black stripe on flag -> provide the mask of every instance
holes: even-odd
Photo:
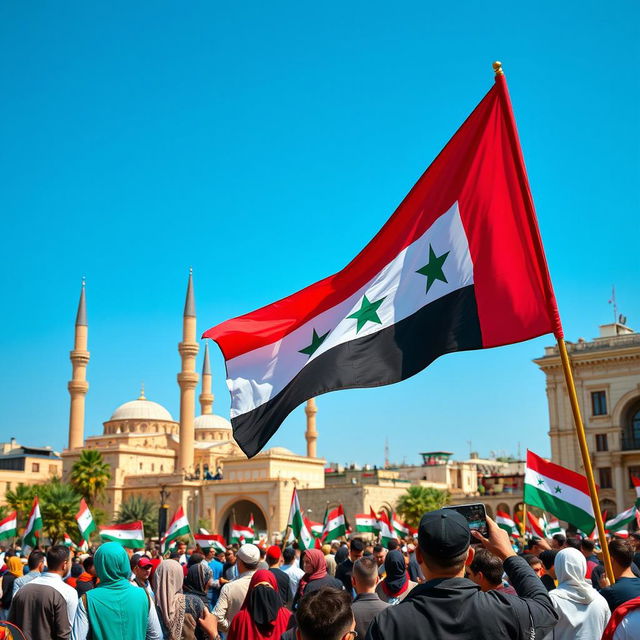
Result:
[[[483,348],[473,284],[452,292],[430,303],[412,315],[387,328],[333,347],[307,364],[282,391],[265,403],[251,411],[232,419],[235,440],[249,458],[261,450],[291,411],[308,399],[334,390],[381,386],[407,379],[425,368],[441,355],[452,352]]]

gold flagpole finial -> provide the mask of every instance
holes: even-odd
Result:
[[[504,75],[504,73],[502,69],[502,63],[499,61],[494,61],[492,65],[494,71],[496,76],[500,75]]]

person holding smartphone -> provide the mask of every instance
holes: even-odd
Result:
[[[423,515],[419,527],[416,557],[425,576],[425,583],[415,587],[402,602],[379,613],[369,628],[366,640],[424,640],[435,638],[442,640],[507,640],[542,638],[556,625],[558,618],[544,586],[526,561],[516,555],[510,543],[508,534],[487,516],[487,537],[476,531],[471,532],[466,519],[461,513],[451,509],[441,509]],[[471,541],[479,543],[503,561],[505,571],[518,595],[514,596],[494,590],[483,592],[477,584],[464,577],[465,567],[472,562],[474,555]]]

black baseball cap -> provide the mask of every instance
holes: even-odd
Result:
[[[461,554],[468,549],[471,539],[470,530],[465,517],[453,509],[440,509],[425,514],[421,519],[418,530],[418,538],[420,549],[432,556],[444,558],[453,558]]]

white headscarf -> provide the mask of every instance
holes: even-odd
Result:
[[[556,555],[554,564],[558,585],[555,596],[572,601],[578,604],[588,604],[594,600],[597,594],[596,590],[592,586],[585,578],[587,568],[586,559],[584,555],[576,549],[572,548],[565,548]]]
[[[554,565],[558,581],[558,588],[548,592],[559,618],[558,623],[544,640],[594,640],[600,638],[610,616],[610,611],[606,600],[591,585],[585,577],[587,567],[585,557],[578,550],[571,548],[562,549],[556,556]]]

